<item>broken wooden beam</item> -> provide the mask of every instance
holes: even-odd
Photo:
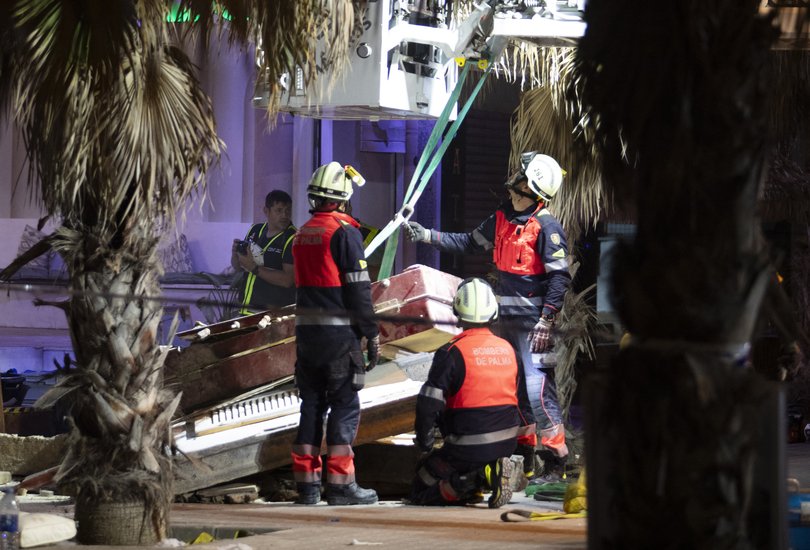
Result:
[[[175,494],[183,494],[235,480],[246,476],[281,467],[291,463],[291,445],[297,433],[299,414],[295,413],[269,421],[241,427],[228,431],[192,439],[178,438],[177,446],[186,456],[178,456],[175,465]],[[361,391],[361,421],[354,445],[372,442],[387,436],[411,431],[414,427],[416,395],[422,385],[414,381],[407,381],[368,388]]]

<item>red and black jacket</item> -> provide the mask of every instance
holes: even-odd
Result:
[[[498,274],[498,280],[495,290],[499,300],[501,316],[525,316],[536,320],[541,314],[556,314],[562,307],[564,297],[570,285],[570,275],[568,271],[568,250],[565,232],[557,219],[540,203],[521,212],[516,212],[508,201],[470,233],[459,233],[433,232],[436,240],[435,244],[441,251],[453,253],[492,253]]]
[[[297,308],[305,313],[296,315],[296,334],[298,357],[315,362],[329,362],[352,350],[359,349],[361,336],[372,338],[378,334],[378,328],[372,317],[373,313],[370,290],[370,282],[358,224],[351,216],[337,212],[315,212],[310,220],[298,230],[293,242],[293,250],[297,296]]]
[[[517,403],[518,360],[512,346],[505,340],[496,336],[487,328],[474,328],[466,330],[436,352],[428,377],[417,398],[415,431],[418,444],[425,449],[431,446],[433,428],[438,424],[444,438],[444,450],[460,460],[487,462],[512,454],[515,449],[520,421]]]

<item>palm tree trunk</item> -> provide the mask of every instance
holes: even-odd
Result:
[[[754,473],[769,458],[760,454],[766,434],[761,418],[774,402],[774,390],[745,365],[748,347],[770,272],[755,209],[764,161],[766,117],[763,69],[772,35],[767,23],[757,18],[757,1],[729,0],[672,3],[594,2],[588,4],[588,29],[578,51],[580,67],[587,81],[584,100],[601,125],[596,132],[605,164],[605,178],[621,196],[636,202],[637,232],[633,241],[619,248],[613,259],[613,302],[632,339],[592,390],[587,433],[591,512],[589,543],[593,548],[764,548],[779,538],[777,520],[755,517]]]
[[[179,400],[162,387],[162,370],[165,352],[159,347],[156,336],[162,312],[159,300],[158,267],[155,258],[157,240],[151,221],[141,220],[127,231],[127,236],[116,249],[107,244],[118,240],[111,234],[98,235],[88,231],[82,233],[61,229],[58,246],[69,266],[72,295],[67,311],[77,368],[69,383],[75,388],[70,415],[72,424],[67,453],[56,479],[76,496],[76,517],[79,521],[79,541],[88,544],[151,544],[166,537],[168,512],[173,493],[171,461],[167,453],[170,444],[169,423]],[[143,516],[144,521],[132,522],[133,514]],[[110,523],[128,528],[110,529]],[[117,521],[111,514],[119,514]]]

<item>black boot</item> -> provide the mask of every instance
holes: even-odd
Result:
[[[483,496],[481,492],[481,487],[484,482],[481,472],[475,471],[460,475],[456,472],[449,478],[448,482],[459,499],[451,504],[460,505],[475,504],[483,501]]]
[[[295,502],[297,504],[313,505],[319,503],[321,499],[320,484],[314,483],[297,483],[296,486],[298,493],[298,497]]]
[[[539,476],[531,480],[532,485],[565,481],[565,471],[566,457],[561,458],[551,451],[544,449],[538,452],[539,457],[543,462],[543,466]]]
[[[339,485],[335,484],[328,484],[324,495],[329,505],[373,504],[378,502],[378,497],[376,492],[372,489],[365,489],[352,482],[353,483]]]

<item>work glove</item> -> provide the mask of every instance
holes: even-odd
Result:
[[[373,338],[367,340],[367,354],[368,362],[366,366],[366,372],[371,371],[377,364],[379,360],[380,346],[380,341],[379,334]]]
[[[431,240],[431,230],[427,229],[417,222],[410,221],[402,224],[403,229],[407,232],[408,238],[413,242],[419,243],[420,242],[430,244]]]
[[[550,350],[553,345],[552,332],[553,322],[550,321],[541,317],[539,321],[535,325],[528,336],[532,353],[542,353]]]

